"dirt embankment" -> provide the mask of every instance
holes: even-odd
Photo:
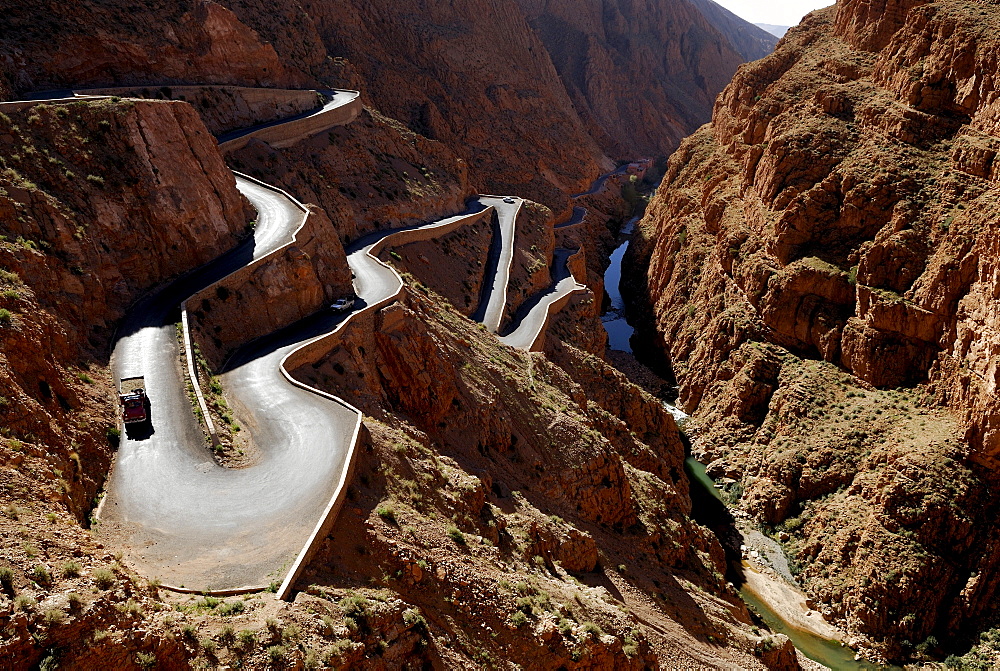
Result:
[[[638,668],[682,660],[695,665],[733,664],[746,668],[763,668],[764,662],[794,664],[794,654],[782,637],[755,634],[743,605],[722,578],[723,551],[712,535],[688,520],[691,505],[683,472],[683,450],[672,419],[658,403],[596,357],[563,345],[554,363],[545,356],[514,351],[451,309],[430,288],[410,286],[403,301],[346,328],[343,342],[317,363],[295,371],[319,387],[353,400],[366,414],[367,438],[343,514],[303,581],[313,591],[339,594],[375,579],[395,596],[419,609],[428,622],[429,652],[453,667],[502,658],[543,668]]]
[[[996,15],[977,4],[958,2],[890,2],[876,15],[867,3],[849,1],[809,15],[772,56],[742,67],[716,104],[713,120],[681,145],[639,231],[638,263],[649,263],[644,292],[653,307],[647,318],[678,377],[681,407],[694,414],[702,432],[696,448],[715,474],[736,478],[735,495],[759,520],[792,533],[791,550],[808,591],[846,625],[895,657],[943,653],[942,645],[989,613],[995,592],[996,548],[991,484],[997,480],[993,380],[994,314],[997,190],[991,166],[1000,134],[994,110],[996,93],[982,82],[995,75]]]
[[[227,250],[244,232],[250,215],[207,130],[189,106],[182,103],[109,101],[39,106],[0,117],[0,142],[5,147],[0,174],[0,458],[2,560],[0,564],[0,627],[11,633],[0,644],[0,656],[26,669],[48,657],[82,668],[98,663],[109,668],[134,668],[139,651],[182,669],[187,655],[161,624],[150,626],[149,614],[160,608],[143,582],[129,575],[84,529],[109,468],[117,440],[118,409],[107,359],[112,335],[125,310],[147,291]]]

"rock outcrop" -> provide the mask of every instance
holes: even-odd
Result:
[[[42,0],[6,4],[0,23],[0,67],[14,92],[94,86],[192,84],[197,83],[300,88],[312,84],[313,78],[299,70],[292,60],[280,59],[274,48],[239,20],[231,10],[211,0],[188,0],[146,3],[140,8],[114,2],[84,2],[58,6]]]
[[[603,150],[616,159],[663,155],[709,116],[715,96],[728,83],[738,64],[768,55],[777,40],[711,2],[686,0],[666,3],[657,1],[586,3],[566,1],[517,0],[531,26],[542,41],[581,119]],[[641,85],[623,89],[623,83],[642,81]]]
[[[0,212],[7,241],[0,250],[0,264],[34,289],[39,303],[49,309],[57,306],[70,340],[83,350],[104,354],[116,322],[139,296],[169,278],[202,264],[231,247],[245,234],[253,212],[235,187],[235,179],[217,151],[214,139],[189,105],[176,101],[108,101],[36,106],[0,117],[0,142],[5,148],[1,178]]]
[[[994,571],[991,521],[972,532],[962,520],[977,516],[1000,466],[994,387],[996,266],[1000,263],[994,227],[998,195],[992,169],[1000,134],[996,112],[996,13],[981,4],[897,0],[885,2],[848,1],[811,14],[767,58],[742,67],[716,103],[712,123],[682,143],[643,222],[640,243],[649,266],[641,288],[653,305],[649,319],[678,377],[681,406],[695,414],[703,431],[699,447],[708,458],[722,457],[718,471],[742,479],[744,505],[770,524],[794,522],[808,586],[853,628],[884,642],[893,655],[909,654],[897,643],[958,630],[982,614],[996,586],[975,576]],[[931,423],[923,406],[946,408],[931,441],[926,428],[893,433],[880,422]],[[904,588],[874,556],[899,556],[901,544],[910,544],[913,562],[903,562]],[[959,488],[947,512],[928,502],[935,490]],[[905,486],[894,480],[900,453],[920,453],[908,466]],[[918,403],[902,407],[889,388],[912,389]],[[831,392],[828,396],[800,386],[804,378]],[[845,464],[829,450],[834,447],[857,457]],[[832,528],[853,529],[840,541],[831,540]],[[916,499],[900,508],[900,486]]]

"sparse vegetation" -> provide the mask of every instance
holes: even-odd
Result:
[[[71,560],[64,563],[62,567],[62,575],[66,578],[74,578],[79,577],[81,570],[80,564],[75,561]]]
[[[94,583],[96,587],[103,590],[107,590],[114,586],[116,579],[114,573],[108,569],[104,568],[99,568],[94,571],[92,577]]]

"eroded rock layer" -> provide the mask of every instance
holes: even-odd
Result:
[[[847,1],[810,15],[766,58],[742,67],[716,103],[712,122],[681,144],[643,224],[636,258],[650,263],[643,288],[653,305],[650,321],[678,376],[681,405],[696,414],[703,429],[700,446],[718,474],[737,478],[743,504],[763,521],[793,527],[792,550],[803,563],[807,587],[852,629],[884,641],[893,654],[910,654],[902,640],[918,643],[933,633],[955,632],[987,610],[995,592],[996,554],[990,489],[996,480],[1000,445],[997,420],[997,236],[998,195],[994,162],[1000,143],[996,90],[998,13],[985,2]]]

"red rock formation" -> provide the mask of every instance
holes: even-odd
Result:
[[[591,3],[543,0],[518,0],[531,26],[544,44],[576,111],[604,150],[616,159],[663,155],[709,116],[715,96],[726,85],[739,64],[768,55],[777,39],[733,16],[712,3],[643,1]],[[744,42],[740,29],[750,33]]]
[[[4,236],[13,241],[0,248],[0,263],[34,288],[41,305],[58,307],[73,342],[99,353],[107,346],[114,324],[137,298],[170,277],[207,262],[235,244],[244,233],[252,211],[235,188],[235,179],[223,162],[212,137],[190,106],[180,102],[107,102],[38,106],[0,117],[0,144],[7,148],[4,155],[5,170],[0,176],[0,218],[4,223]]]
[[[227,8],[211,0],[188,0],[145,3],[141,9],[114,2],[56,3],[45,0],[31,0],[7,5],[0,20],[0,66],[17,92],[75,87],[139,84],[204,83],[299,88],[313,81],[288,60],[282,61],[272,46],[265,43]]]
[[[971,576],[992,562],[992,542],[952,539],[962,523],[940,526],[947,515],[970,516],[986,499],[984,483],[996,478],[1000,452],[993,362],[999,342],[994,305],[998,250],[994,223],[1000,195],[993,180],[998,132],[995,86],[998,15],[982,5],[942,2],[851,0],[808,16],[769,57],[743,67],[717,101],[712,123],[681,144],[643,224],[642,241],[649,260],[647,288],[658,335],[678,375],[681,405],[701,418],[706,453],[726,458],[731,474],[744,477],[744,504],[769,523],[811,515],[800,550],[813,585],[853,627],[881,638],[919,640],[935,626],[954,630],[980,613],[996,586]],[[913,515],[886,503],[895,496],[888,463],[862,452],[877,449],[881,418],[846,408],[856,391],[819,403],[814,392],[788,396],[801,375],[835,387],[845,384],[837,367],[878,388],[916,385],[922,398],[950,408],[964,428],[966,461],[943,428],[940,440],[924,446],[925,430],[897,429],[901,444],[934,453],[914,471],[921,497],[951,484],[949,475],[935,471],[934,460],[954,459],[966,472],[955,476],[968,490],[947,514],[930,506]],[[873,557],[845,539],[823,541],[835,526],[858,534],[867,507],[876,509],[869,546],[882,556],[917,534],[919,563],[900,561],[914,581],[901,590],[872,568]],[[821,432],[852,416],[855,423],[828,438],[843,451],[863,450],[853,465],[831,466],[838,460],[820,440]],[[893,394],[866,390],[864,404],[901,421],[916,410],[900,410]],[[924,622],[893,624],[885,611],[919,613]],[[828,589],[830,572],[843,570],[848,587]],[[836,493],[830,502],[803,509],[808,499]],[[837,559],[818,547],[832,542]],[[807,467],[831,472],[805,476]],[[862,604],[847,593],[860,588]]]

